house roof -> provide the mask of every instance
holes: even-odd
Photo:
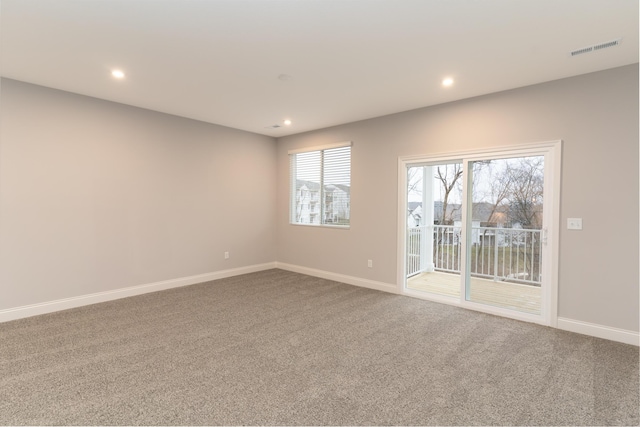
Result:
[[[411,201],[407,203],[409,212],[413,212],[417,207],[421,207],[422,206],[422,202],[419,202]]]

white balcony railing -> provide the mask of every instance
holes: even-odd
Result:
[[[476,277],[488,278],[498,281],[505,281],[535,285],[541,285],[541,260],[542,238],[541,230],[486,227],[472,227],[468,264],[471,276]],[[432,225],[409,228],[407,238],[407,275],[412,276],[419,273],[432,270],[455,273],[460,273],[462,233],[461,226]]]

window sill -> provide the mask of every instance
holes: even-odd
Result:
[[[295,226],[308,227],[320,228],[337,229],[347,230],[350,229],[350,225],[340,225],[318,224],[311,224],[295,223],[291,223],[290,221],[289,225]]]

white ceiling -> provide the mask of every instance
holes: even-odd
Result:
[[[638,0],[0,0],[0,74],[5,77],[277,137],[610,68],[638,62]],[[621,45],[571,58],[569,51],[620,38]],[[122,68],[127,77],[119,82],[109,75],[113,68]],[[440,83],[446,75],[455,78],[454,86],[444,89]],[[290,118],[294,124],[276,129],[266,128]],[[290,81],[278,79],[281,74],[291,76]]]

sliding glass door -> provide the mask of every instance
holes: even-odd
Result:
[[[465,300],[538,315],[541,311],[542,277],[542,255],[544,235],[544,155],[507,158],[488,158],[469,162],[468,186],[467,199],[468,200],[466,254]]]
[[[400,246],[404,266],[401,279],[404,293],[429,299],[457,304],[480,310],[548,324],[555,315],[557,264],[555,258],[557,251],[556,229],[558,220],[557,177],[560,151],[558,142],[524,148],[477,153],[471,152],[460,155],[401,159],[402,205],[402,235]],[[554,236],[553,245],[549,244],[549,235]]]

